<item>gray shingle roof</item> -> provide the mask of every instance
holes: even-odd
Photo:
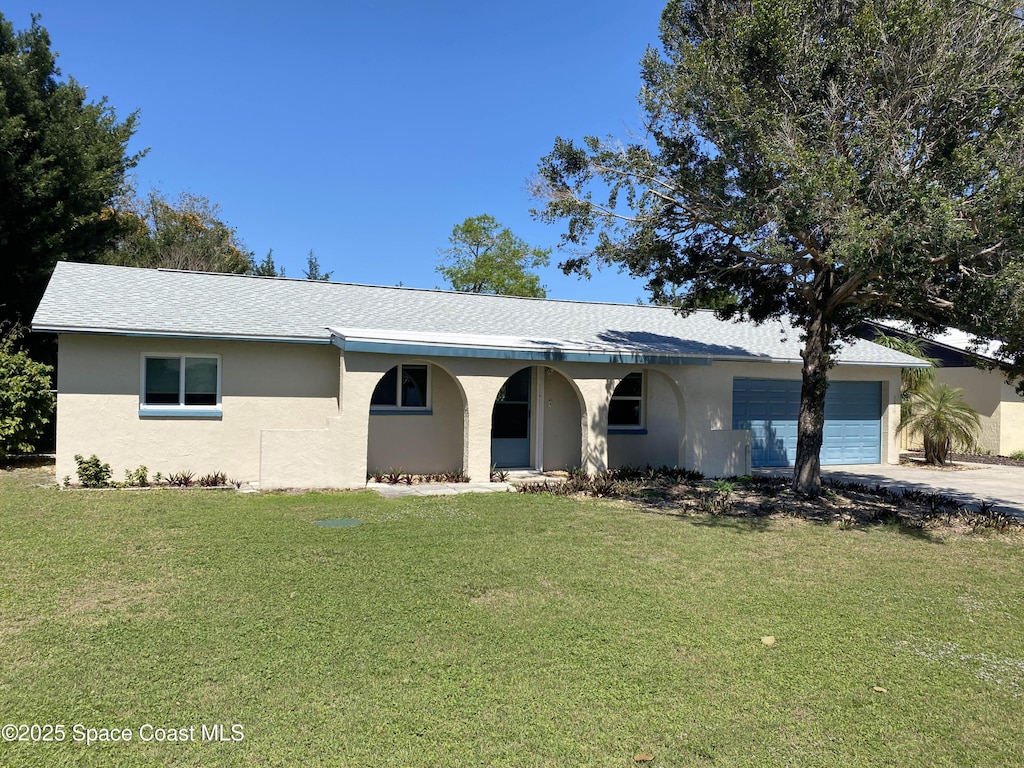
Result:
[[[36,331],[276,340],[330,343],[332,337],[353,335],[365,339],[408,339],[493,349],[535,347],[658,355],[662,357],[799,361],[799,333],[783,321],[757,325],[747,322],[724,322],[705,310],[682,317],[669,308],[636,305],[531,299],[441,291],[193,272],[168,271],[60,262],[56,268],[32,323]],[[921,361],[861,339],[843,347],[838,357],[841,364],[912,365]]]

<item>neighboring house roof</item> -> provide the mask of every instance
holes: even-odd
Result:
[[[169,337],[332,343],[350,350],[556,360],[594,360],[659,363],[709,363],[713,360],[749,360],[801,363],[799,333],[786,322],[726,322],[703,310],[684,317],[666,307],[525,298],[418,289],[59,262],[33,320],[34,331]],[[843,345],[837,357],[841,365],[921,366],[919,360],[861,339]]]
[[[992,362],[1002,362],[1004,359],[1001,353],[1003,342],[979,339],[969,333],[953,328],[947,329],[941,333],[930,336],[924,336],[915,332],[909,324],[889,321],[874,321],[869,323],[883,332],[892,331],[927,342],[954,352]]]

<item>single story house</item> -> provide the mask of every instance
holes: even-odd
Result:
[[[1006,379],[1005,369],[1001,367],[1000,342],[989,342],[981,345],[974,343],[971,335],[956,329],[949,329],[929,339],[915,334],[908,327],[891,323],[868,323],[865,338],[872,339],[879,333],[919,341],[925,355],[937,361],[935,376],[937,382],[962,389],[965,402],[978,413],[981,427],[977,442],[977,451],[1006,456],[1018,451],[1024,451],[1024,397]],[[901,448],[921,448],[920,437],[902,434]]]
[[[97,455],[117,471],[144,465],[152,472],[226,472],[229,477],[265,488],[362,487],[371,472],[393,468],[420,474],[461,469],[473,480],[487,480],[491,466],[545,470],[580,466],[591,473],[622,465],[679,465],[714,476],[744,475],[754,466],[793,464],[800,382],[799,332],[784,323],[729,323],[701,310],[683,318],[670,308],[536,299],[428,290],[61,262],[57,266],[33,321],[33,330],[59,334],[57,382],[57,474],[75,476],[74,454]],[[863,339],[843,346],[830,376],[822,463],[896,463],[901,367],[921,362]]]

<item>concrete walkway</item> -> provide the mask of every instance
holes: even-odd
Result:
[[[410,485],[368,482],[366,488],[377,492],[385,498],[397,498],[411,496],[453,495],[463,493],[477,493],[506,492],[515,490],[511,484],[507,483],[476,482],[462,483],[426,483]]]
[[[822,477],[872,486],[880,485],[903,491],[915,490],[946,495],[976,509],[983,502],[992,502],[998,512],[1024,518],[1024,467],[966,463],[957,463],[953,469],[936,469],[910,465],[866,465],[828,466],[822,468]],[[757,470],[758,474],[791,476],[792,469],[766,469]]]

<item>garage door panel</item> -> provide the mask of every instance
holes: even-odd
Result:
[[[752,465],[756,467],[791,466],[795,462],[800,393],[800,381],[736,378],[734,382],[733,403],[733,429],[748,429],[751,433]],[[881,457],[881,382],[832,382],[827,390],[821,464],[878,463]]]

